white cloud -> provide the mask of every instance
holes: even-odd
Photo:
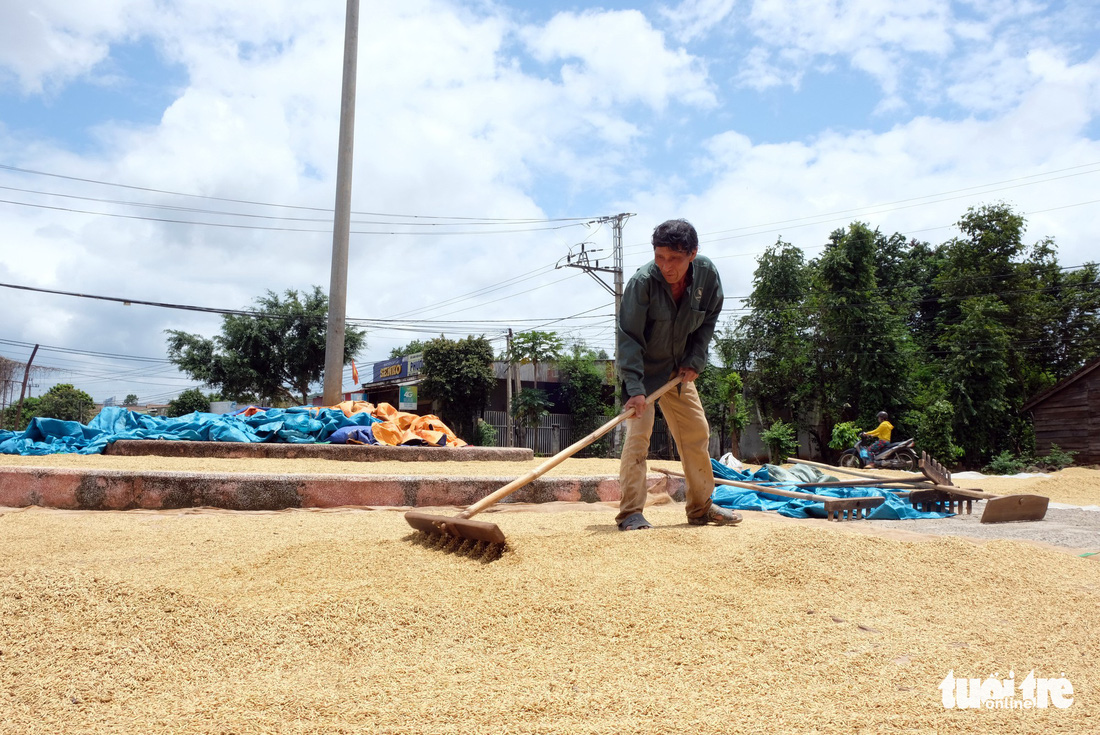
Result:
[[[695,105],[713,106],[715,98],[701,62],[682,49],[673,50],[666,47],[664,36],[639,11],[588,11],[580,14],[560,13],[543,27],[529,27],[521,33],[535,57],[545,63],[562,62],[561,70],[562,84],[567,94],[579,104],[595,103],[603,106],[639,101],[656,110],[663,110],[672,99]]]
[[[730,18],[737,4],[737,0],[684,0],[675,6],[660,8],[660,14],[669,21],[675,30],[677,38],[682,41],[690,41],[706,35],[715,28],[720,27]]]
[[[67,0],[39,0],[35,2],[6,2],[0,5],[0,80],[5,71],[15,77],[24,93],[36,94],[53,85],[59,85],[90,70],[107,56],[111,39],[125,32],[128,15],[139,13],[149,5],[148,0],[94,0],[74,3]]]
[[[1029,8],[1010,3],[956,17],[945,2],[756,3],[751,13],[726,0],[690,0],[663,12],[686,48],[675,45],[639,11],[562,12],[541,23],[518,23],[506,8],[477,10],[442,0],[392,0],[362,7],[353,209],[362,212],[516,218],[637,212],[626,229],[628,272],[649,255],[645,242],[653,225],[670,216],[687,216],[706,234],[704,250],[717,258],[732,295],[748,293],[755,254],[781,236],[809,251],[853,218],[937,242],[970,203],[1007,198],[1029,212],[1082,202],[1087,175],[1024,186],[972,188],[1100,160],[1100,151],[1088,133],[1100,106],[1099,57],[1085,59],[1047,33],[1049,22],[1017,24]],[[42,4],[50,12],[21,67],[0,54],[0,62],[28,93],[106,68],[101,59],[114,43],[145,41],[184,71],[185,82],[158,120],[141,126],[123,118],[97,127],[90,152],[72,152],[49,140],[6,139],[0,115],[0,161],[27,168],[195,194],[327,208],[333,205],[343,32],[343,4],[193,1],[183,2],[82,5]],[[282,231],[216,228],[5,207],[6,231],[21,247],[0,259],[0,273],[10,282],[168,302],[244,307],[263,291],[328,285],[331,242],[327,212],[269,208],[38,179],[32,185],[86,196],[301,218],[266,221]],[[611,298],[580,271],[550,270],[570,246],[589,236],[606,247],[608,229],[517,230],[503,234],[440,235],[440,231],[483,230],[458,222],[361,215],[350,256],[349,316],[385,318],[459,298],[417,316],[435,319],[515,319],[514,328],[607,305]],[[219,319],[145,308],[85,304],[60,297],[15,299],[0,291],[10,337],[131,354],[162,355],[164,328],[217,333]],[[754,143],[743,125],[754,110],[722,108],[722,97],[786,84],[799,91],[846,64],[879,82],[879,110],[893,110],[899,122],[887,131],[814,129],[773,144]],[[1056,237],[1070,263],[1085,260],[1094,211],[1082,206],[1034,216],[1032,232]],[[165,218],[231,221],[213,214],[48,198],[48,204]],[[374,331],[360,367],[396,346],[434,333]],[[728,61],[731,45],[739,50],[742,90],[726,89],[708,70]],[[918,103],[932,109],[948,100],[973,118],[902,117]],[[30,188],[30,179],[0,170],[1,183]],[[945,200],[874,207],[937,193]],[[540,268],[546,271],[509,288],[501,283]],[[829,101],[815,87],[810,94],[827,114]],[[0,9],[0,29],[13,12],[11,2]]]
[[[781,237],[816,257],[831,231],[858,219],[889,233],[897,232],[936,244],[958,234],[952,226],[970,207],[1004,200],[1029,220],[1027,242],[1051,235],[1059,246],[1060,262],[1071,266],[1096,259],[1090,233],[1096,210],[1089,192],[1100,172],[1100,143],[1083,136],[1082,121],[1096,118],[1096,63],[1070,69],[1047,56],[1031,61],[1051,79],[1034,87],[1013,110],[987,120],[916,118],[885,132],[824,133],[808,141],[755,145],[744,136],[730,131],[707,140],[705,163],[714,172],[711,186],[684,198],[686,215],[701,227],[704,250],[718,262],[730,294],[747,294],[751,289],[752,257]]]

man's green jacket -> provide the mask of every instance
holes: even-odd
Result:
[[[624,385],[627,396],[648,395],[667,382],[680,367],[688,367],[701,374],[706,364],[708,350],[724,300],[719,274],[713,263],[706,257],[697,254],[686,276],[690,283],[678,306],[673,300],[671,288],[653,261],[640,268],[626,284],[620,309],[617,333],[619,376]]]

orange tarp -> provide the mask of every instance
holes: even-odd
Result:
[[[348,418],[357,413],[367,412],[380,422],[371,425],[372,434],[379,443],[395,446],[420,440],[432,445],[460,447],[468,444],[458,437],[436,416],[431,414],[422,416],[397,410],[390,404],[384,402],[376,405],[363,401],[346,401],[334,406],[326,407],[341,410]]]

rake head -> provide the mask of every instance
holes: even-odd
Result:
[[[479,541],[502,545],[506,543],[505,536],[498,526],[492,523],[467,519],[456,516],[445,516],[426,513],[418,511],[410,511],[405,513],[405,519],[413,528],[431,536],[449,537],[474,541]]]
[[[1045,516],[1048,508],[1049,498],[1035,495],[1010,495],[987,500],[980,523],[998,523],[1042,520]]]
[[[916,490],[910,493],[909,498],[910,503],[916,510],[924,512],[940,512],[962,514],[965,503],[965,512],[971,515],[974,499],[952,494],[941,490],[930,489],[928,490]]]
[[[871,510],[885,503],[885,497],[860,497],[862,498],[832,499],[824,501],[824,509],[829,520],[855,520],[868,517]]]

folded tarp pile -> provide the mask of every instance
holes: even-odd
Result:
[[[177,440],[225,442],[344,443],[402,445],[465,446],[466,442],[460,439],[435,415],[420,416],[398,411],[386,403],[377,405],[360,401],[348,401],[332,407],[296,407],[284,409],[248,408],[233,414],[216,414],[196,412],[177,418],[151,416],[134,412],[122,407],[106,407],[86,425],[77,422],[38,417],[33,419],[24,432],[0,431],[0,453],[27,455],[66,453],[97,454],[116,440]]]
[[[880,496],[885,498],[885,502],[868,513],[868,518],[874,520],[923,519],[943,518],[954,514],[948,513],[917,511],[908,501],[885,489],[865,486],[851,487],[798,488],[794,485],[801,483],[835,481],[836,477],[827,475],[814,468],[799,464],[789,470],[773,465],[765,465],[754,472],[730,468],[712,459],[714,477],[759,485],[759,491],[717,484],[712,497],[713,502],[724,507],[737,510],[774,511],[782,515],[795,518],[826,518],[824,503],[767,494],[768,487],[828,497],[845,498]]]

